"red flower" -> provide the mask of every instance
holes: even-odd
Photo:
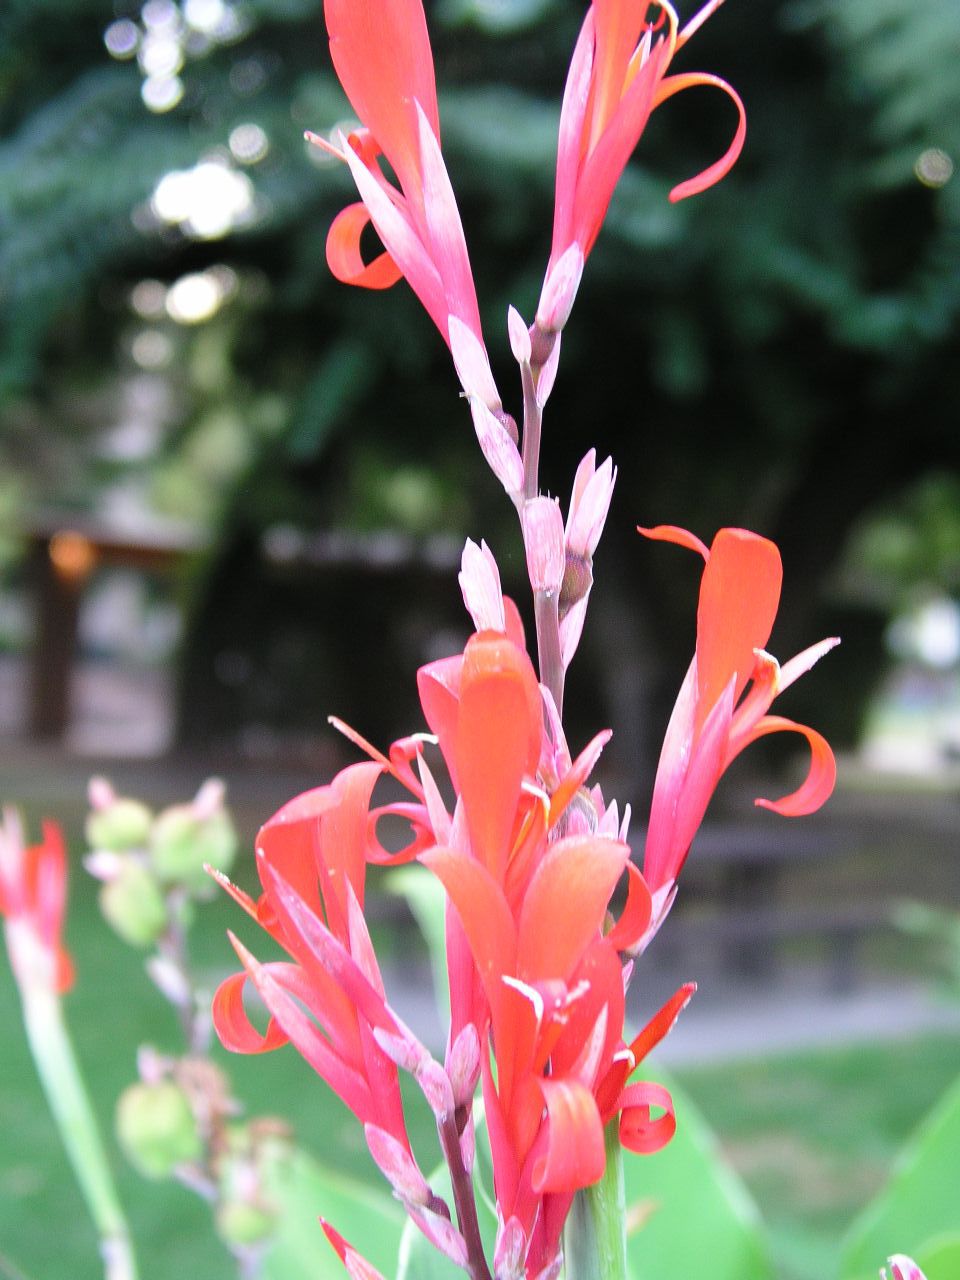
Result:
[[[666,1090],[626,1082],[641,1057],[668,1029],[693,989],[684,989],[679,1006],[660,1016],[630,1047],[623,1043],[624,977],[620,952],[636,944],[648,926],[652,900],[641,875],[629,862],[629,848],[611,826],[598,795],[582,789],[608,734],[600,734],[574,763],[545,730],[544,699],[526,652],[504,633],[475,634],[462,656],[430,665],[420,672],[421,700],[456,785],[458,801],[447,843],[422,853],[419,859],[441,879],[453,910],[448,922],[448,959],[462,973],[477,974],[470,1001],[454,1008],[454,1027],[472,1019],[484,1039],[489,1036],[497,1069],[484,1053],[481,1068],[498,1206],[503,1220],[523,1235],[527,1274],[534,1275],[553,1261],[573,1194],[602,1177],[605,1162],[602,1126],[620,1112],[623,1144],[641,1152],[658,1149],[673,1133],[672,1107]],[[611,895],[625,869],[631,878],[628,902],[620,921],[605,933]],[[651,1120],[651,1107],[664,1109],[660,1120]]]
[[[669,197],[675,201],[697,193],[719,181],[736,162],[745,139],[745,112],[739,96],[725,81],[712,74],[697,72],[667,75],[674,56],[721,1],[711,0],[681,31],[676,13],[667,0],[593,0],[582,26],[569,69],[560,121],[552,250],[538,316],[545,318],[547,328],[560,328],[570,306],[560,309],[559,323],[551,322],[553,294],[571,297],[576,285],[559,288],[555,278],[579,277],[571,256],[582,264],[597,238],[613,192],[654,108],[677,93],[700,84],[718,87],[731,97],[740,115],[735,136],[724,155],[700,174],[675,186]]]
[[[257,841],[257,863],[263,891],[257,902],[219,875],[218,880],[288,953],[291,961],[259,963],[236,938],[231,938],[245,971],[225,980],[213,999],[215,1028],[226,1048],[245,1053],[264,1052],[290,1041],[361,1121],[388,1133],[408,1149],[396,1065],[381,1047],[377,1034],[402,1035],[405,1030],[386,1003],[384,988],[363,915],[366,862],[392,860],[375,839],[370,804],[373,788],[387,763],[368,762],[345,768],[329,785],[309,791],[288,803],[261,829]],[[243,1006],[242,990],[249,977],[272,1015],[262,1035],[249,1020]],[[414,856],[417,842],[402,856]]]
[[[767,712],[775,697],[839,642],[833,637],[808,648],[782,667],[765,650],[778,608],[782,576],[780,553],[773,542],[742,529],[720,529],[709,549],[691,533],[670,525],[640,530],[644,535],[697,550],[707,562],[700,588],[695,656],[684,680],[666,732],[655,783],[644,858],[644,874],[657,902],[654,928],[663,920],[675,882],[720,776],[739,753],[755,739],[774,732],[792,731],[805,737],[811,754],[808,776],[796,791],[775,801],[759,799],[755,803],[789,817],[814,813],[832,793],[836,776],[835,758],[826,740],[813,729]]]
[[[62,831],[57,824],[44,820],[42,843],[24,847],[22,830],[16,814],[7,812],[0,830],[0,913],[5,919],[5,930],[11,963],[19,985],[23,988],[35,983],[62,993],[73,984],[73,964],[61,941],[66,899],[67,863]]]
[[[326,252],[331,271],[340,281],[375,289],[388,288],[404,275],[449,345],[453,346],[464,386],[494,411],[501,407],[484,351],[477,299],[459,213],[440,150],[439,119],[433,59],[421,0],[325,0],[324,8],[335,70],[363,126],[334,147],[312,134],[308,137],[348,163],[362,199],[339,213],[328,233]],[[367,222],[372,222],[386,249],[369,264],[361,256],[360,239]],[[399,183],[399,190],[382,173],[379,156],[387,159]]]

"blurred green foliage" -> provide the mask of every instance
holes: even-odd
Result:
[[[318,720],[328,688],[304,698],[301,667],[285,693],[245,708],[236,686],[216,691],[215,659],[229,637],[254,665],[264,654],[252,630],[267,618],[299,636],[300,650],[329,647],[345,605],[319,610],[279,602],[276,576],[259,553],[265,529],[398,528],[417,534],[486,535],[509,578],[520,571],[511,513],[481,464],[443,345],[404,284],[376,297],[337,285],[326,270],[322,242],[333,215],[350,197],[349,176],[302,144],[302,129],[328,130],[350,112],[329,70],[319,0],[115,0],[7,0],[0,21],[0,453],[23,502],[89,506],[124,497],[208,527],[215,553],[194,585],[188,703],[211,690],[206,727],[253,717]],[[599,569],[595,608],[612,620],[585,638],[581,682],[586,702],[599,696],[631,752],[640,748],[625,724],[670,698],[692,645],[693,576],[668,553],[636,544],[635,523],[676,522],[709,536],[720,523],[751,525],[780,541],[786,565],[786,606],[772,644],[783,657],[827,631],[842,630],[849,641],[793,699],[820,698],[816,723],[850,738],[883,660],[879,640],[889,601],[849,587],[886,570],[897,543],[890,526],[908,488],[956,468],[960,369],[955,354],[960,298],[960,97],[960,9],[941,1],[779,0],[763,8],[732,0],[695,36],[682,63],[726,75],[748,103],[749,143],[734,173],[703,197],[670,207],[665,193],[721,153],[733,124],[731,107],[705,89],[681,96],[656,113],[616,195],[580,292],[546,426],[544,484],[563,495],[578,457],[592,444],[615,455],[622,476]],[[579,0],[440,0],[427,6],[437,55],[444,147],[468,235],[492,359],[509,408],[519,397],[503,329],[508,302],[531,314],[549,247],[556,126],[565,69],[583,7]],[[159,180],[213,160],[247,196],[234,229],[203,235],[160,210]],[[343,642],[347,663],[374,665],[389,623],[387,591]],[[170,287],[196,275],[219,282],[215,313],[188,324],[172,305]],[[908,514],[911,572],[926,569],[945,524],[918,525]],[[642,649],[678,657],[634,695],[628,671]],[[140,93],[166,92],[156,66],[177,77],[178,102],[150,111]],[[620,658],[597,669],[615,627]],[[446,576],[451,620],[459,616],[452,573]],[[326,591],[322,575],[300,591]]]

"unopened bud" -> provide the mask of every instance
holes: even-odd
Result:
[[[563,521],[559,505],[554,499],[540,495],[526,503],[523,510],[523,532],[530,583],[535,593],[558,594],[563,580],[565,562]]]
[[[127,1088],[119,1099],[116,1116],[117,1137],[127,1156],[139,1171],[149,1178],[159,1179],[171,1176],[178,1165],[197,1161],[202,1156],[202,1145],[195,1119],[184,1091],[171,1080],[155,1083],[137,1083]]]
[[[153,815],[148,807],[135,799],[120,797],[101,807],[96,805],[86,820],[85,831],[87,842],[93,849],[120,852],[144,847],[148,840],[153,819]]]
[[[201,896],[213,891],[213,885],[204,868],[208,864],[225,873],[229,872],[236,853],[237,837],[230,817],[222,807],[198,812],[194,805],[176,805],[164,810],[154,822],[150,840],[150,860],[163,883],[179,883]]]
[[[565,562],[559,600],[559,616],[561,621],[573,606],[583,600],[593,586],[592,559],[569,551],[565,554]]]
[[[531,341],[528,326],[514,307],[510,306],[508,310],[508,334],[513,355],[520,365],[529,364],[531,359]]]
[[[447,1073],[452,1087],[455,1104],[459,1106],[471,1104],[480,1072],[480,1044],[477,1028],[471,1023],[467,1023],[462,1029],[454,1041],[447,1056]]]
[[[243,1201],[225,1201],[219,1205],[216,1214],[216,1229],[221,1238],[228,1246],[242,1248],[257,1244],[269,1238],[277,1227],[278,1210]]]
[[[133,946],[148,947],[158,940],[168,927],[168,913],[163,895],[151,872],[139,862],[127,859],[117,875],[102,886],[99,895],[99,903],[104,916],[120,937]]]

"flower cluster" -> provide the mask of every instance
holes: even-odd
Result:
[[[442,156],[433,60],[421,0],[324,0],[334,66],[360,123],[331,141],[308,136],[348,165],[361,198],[336,217],[327,239],[327,261],[338,280],[378,290],[406,278],[450,348],[484,456],[517,509],[534,607],[538,668],[530,658],[518,608],[502,591],[496,560],[485,543],[466,542],[459,582],[475,630],[461,652],[420,668],[417,685],[428,732],[401,739],[384,755],[338,721],[338,727],[370,757],[287,804],[262,828],[256,844],[261,893],[256,900],[220,877],[225,888],[280,946],[287,958],[263,963],[234,937],[242,971],[224,981],[214,1000],[214,1023],[225,1046],[249,1054],[292,1043],[362,1123],[370,1154],[422,1233],[476,1280],[554,1277],[562,1264],[562,1233],[574,1196],[603,1178],[612,1134],[632,1153],[653,1153],[671,1139],[676,1123],[667,1089],[633,1077],[644,1057],[667,1033],[696,988],[686,983],[635,1036],[625,1031],[625,993],[635,962],[666,917],[683,863],[722,771],[754,739],[782,729],[802,735],[811,763],[803,786],[769,806],[794,817],[820,807],[834,785],[833,753],[816,731],[768,713],[774,697],[837,642],[825,640],[781,667],[765,650],[780,600],[781,565],[774,543],[741,529],[721,529],[710,547],[674,526],[641,531],[695,550],[704,558],[695,654],[669,724],[654,789],[642,869],[630,859],[629,810],[607,800],[590,778],[610,734],[605,730],[573,756],[562,725],[564,681],[583,629],[596,552],[613,495],[617,469],[590,448],[577,471],[566,516],[538,481],[542,415],[556,375],[561,336],[614,188],[654,108],[695,84],[721,87],[738,109],[736,134],[722,158],[672,191],[674,200],[702,191],[730,170],[744,142],[744,111],[737,93],[714,75],[670,72],[672,61],[720,1],[712,0],[682,28],[669,0],[592,0],[575,46],[560,114],[552,248],[532,325],[511,308],[507,327],[523,390],[522,425],[505,411],[491,371],[461,220]],[[398,1017],[388,999],[364,915],[367,868],[417,860],[443,886],[450,1009],[444,1061],[438,1062]],[[400,1090],[400,1070],[413,1074],[434,1112],[454,1205],[436,1195],[410,1148]],[[473,1100],[482,1093],[499,1222],[494,1255],[488,1264],[479,1231],[472,1175],[475,1147]],[[328,1223],[327,1235],[352,1276],[376,1273]],[[271,1015],[262,1032],[247,1016],[243,995],[250,981]],[[406,822],[405,847],[387,850],[378,824],[388,817]],[[384,249],[369,262],[361,254],[360,237],[372,223]],[[404,799],[377,804],[375,787],[387,777]],[[427,744],[438,748],[447,779],[436,779]]]

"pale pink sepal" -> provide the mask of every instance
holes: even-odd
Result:
[[[561,336],[559,332],[555,337],[551,350],[538,375],[536,389],[536,398],[538,406],[542,409],[546,403],[554,386],[558,369],[561,346]]]
[[[523,534],[530,582],[534,592],[552,594],[559,593],[565,566],[564,534],[562,517],[557,500],[544,496],[539,496],[525,503],[522,514]]]
[[[588,604],[589,591],[582,598],[570,607],[560,622],[561,653],[564,669],[569,666],[577,650],[582,633]]]
[[[515,499],[523,489],[523,462],[516,443],[503,423],[486,405],[479,397],[470,397],[470,407],[477,438],[484,457],[496,477],[510,497]]]
[[[584,255],[580,245],[576,241],[567,247],[556,262],[548,267],[536,313],[536,325],[546,333],[559,333],[567,323],[575,301],[584,268]]]
[[[511,305],[508,309],[508,333],[512,352],[519,365],[529,365],[532,353],[530,334],[528,327],[516,309]]]
[[[506,632],[506,623],[502,587],[498,568],[494,557],[485,541],[478,546],[471,538],[465,544],[461,559],[459,582],[465,605],[477,631],[492,630]]]
[[[426,114],[417,102],[423,208],[431,243],[432,256],[443,282],[448,312],[452,318],[458,318],[470,328],[479,343],[481,330],[477,299],[463,229],[455,197],[441,153],[439,141]]]
[[[466,1269],[468,1264],[468,1253],[464,1238],[448,1219],[427,1208],[411,1208],[408,1213],[420,1230],[435,1247],[457,1265]]]
[[[494,1280],[523,1280],[528,1242],[521,1223],[515,1216],[511,1216],[506,1222],[501,1224],[498,1232],[494,1255]]]
[[[378,1126],[369,1122],[364,1125],[364,1133],[371,1156],[400,1199],[406,1204],[425,1206],[431,1202],[432,1194],[429,1186],[408,1149],[394,1136]]]
[[[449,310],[442,281],[438,269],[414,226],[386,192],[355,151],[341,134],[342,154],[347,163],[371,220],[386,249],[441,332],[447,335]]]
[[[575,478],[565,532],[567,550],[584,558],[594,556],[609,510],[617,475],[610,456],[597,468],[595,464],[595,450],[591,449],[580,463]]]
[[[459,379],[468,397],[479,398],[488,409],[495,412],[501,408],[501,402],[495,385],[486,350],[474,330],[457,315],[450,313],[446,329],[451,352]]]

